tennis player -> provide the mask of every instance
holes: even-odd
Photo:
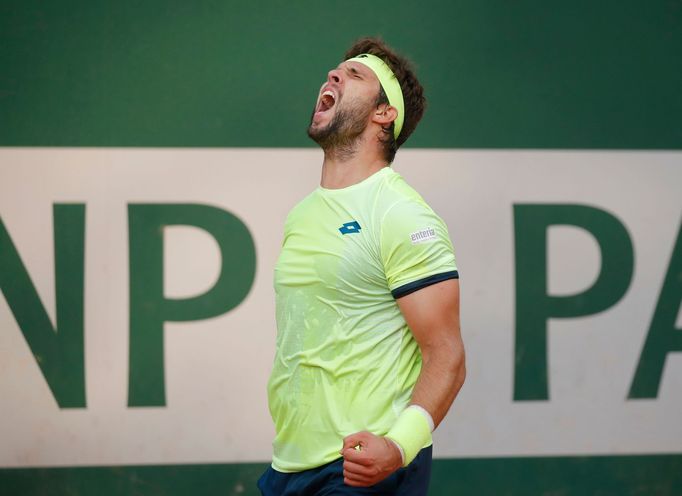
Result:
[[[407,60],[376,38],[357,40],[320,88],[307,133],[324,151],[320,186],[293,208],[285,222],[283,247],[275,270],[277,337],[275,361],[268,385],[269,407],[276,429],[272,464],[257,483],[264,495],[400,494],[413,496],[426,495],[430,476],[432,431],[443,420],[465,378],[464,351],[460,334],[458,272],[446,225],[391,166],[397,150],[414,130],[426,107],[422,88]]]

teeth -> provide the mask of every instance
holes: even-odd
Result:
[[[320,111],[326,111],[333,107],[335,103],[335,94],[330,90],[325,90],[322,94],[320,98]]]

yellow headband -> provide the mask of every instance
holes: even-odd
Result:
[[[347,60],[360,63],[370,68],[376,75],[388,99],[390,105],[397,109],[397,116],[394,123],[394,136],[396,140],[401,132],[404,120],[404,103],[402,91],[399,83],[396,77],[387,64],[380,58],[371,54],[362,54]]]

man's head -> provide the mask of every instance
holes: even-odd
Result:
[[[364,38],[357,41],[345,54],[344,61],[335,69],[329,72],[327,80],[320,90],[317,104],[313,112],[308,133],[326,152],[341,153],[351,151],[369,124],[378,129],[377,136],[386,162],[392,162],[398,147],[402,145],[414,130],[422,116],[425,108],[423,90],[407,60],[396,53],[380,40],[375,38]],[[359,59],[350,61],[362,53],[376,56],[386,64],[388,72],[380,76],[387,82],[386,74],[392,73],[398,81],[404,102],[404,113],[402,127],[398,136],[393,135],[400,105],[396,101],[390,102],[389,96],[395,100],[395,94],[391,96],[391,90],[381,86],[377,75],[379,62],[375,65],[362,63]]]

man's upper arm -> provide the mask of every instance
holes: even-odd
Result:
[[[450,279],[420,289],[396,300],[400,309],[422,352],[443,346],[461,348],[461,343],[459,313],[459,279]]]
[[[428,286],[459,277],[453,249],[447,228],[443,221],[424,202],[410,201],[400,201],[389,209],[381,225],[381,257],[387,282],[394,298],[399,299]]]

